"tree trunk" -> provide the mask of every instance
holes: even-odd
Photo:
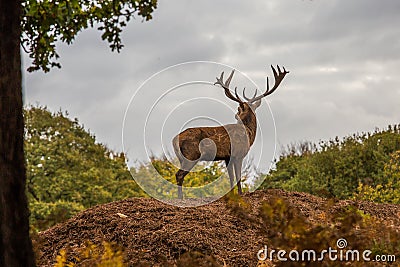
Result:
[[[21,1],[5,0],[0,0],[0,266],[9,267],[29,267],[35,265],[34,260],[31,241],[29,235],[29,216],[25,191],[25,184],[26,180],[25,171],[25,164],[23,148],[23,140],[24,128],[22,112],[21,60],[20,55],[20,36],[21,30],[20,25]]]

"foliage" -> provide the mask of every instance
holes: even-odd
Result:
[[[400,233],[387,224],[384,220],[371,216],[350,205],[344,206],[333,212],[328,211],[335,205],[333,201],[327,202],[326,206],[319,207],[321,214],[318,221],[310,221],[308,217],[304,216],[301,211],[284,198],[274,197],[262,202],[259,208],[258,217],[251,217],[251,206],[239,196],[230,196],[226,198],[228,208],[238,217],[255,224],[260,230],[260,234],[268,239],[268,252],[275,251],[273,255],[274,266],[342,266],[338,261],[331,261],[327,258],[328,254],[326,253],[323,261],[316,260],[321,256],[320,252],[329,248],[336,249],[339,255],[341,249],[337,247],[337,240],[344,238],[347,242],[347,246],[342,249],[344,254],[350,250],[357,250],[361,253],[366,250],[371,250],[372,254],[368,257],[372,259],[377,255],[395,255],[397,259],[400,255]],[[314,261],[311,254],[311,260],[299,261],[279,261],[276,256],[279,249],[288,252],[282,257],[289,258],[288,254],[294,249],[299,252],[312,250],[317,253]],[[360,255],[360,261],[351,261],[351,266],[366,266]],[[260,260],[258,266],[270,266],[269,254],[266,261]],[[387,266],[394,262],[386,262]]]
[[[145,20],[152,20],[152,14],[157,6],[157,0],[108,0],[104,1],[88,0],[75,0],[57,1],[45,0],[41,1],[33,0],[25,0],[21,2],[23,7],[22,22],[22,30],[21,43],[24,49],[33,61],[27,71],[33,71],[41,69],[45,72],[49,71],[51,67],[60,67],[60,63],[56,62],[59,56],[56,50],[56,43],[59,41],[71,44],[74,40],[77,34],[84,29],[96,26],[98,30],[102,32],[101,38],[109,43],[112,51],[120,51],[123,46],[121,40],[122,29],[126,26],[130,19],[136,15]]]
[[[132,168],[131,172],[137,181],[141,181],[140,183],[146,188],[150,189],[149,195],[155,195],[162,196],[166,198],[176,198],[177,194],[177,188],[172,185],[176,184],[175,174],[178,170],[179,162],[172,162],[165,157],[152,157],[150,162],[146,164],[142,164],[136,168]],[[225,173],[219,162],[213,162],[209,164],[202,162],[197,164],[194,168],[185,178],[183,185],[185,188],[184,193],[185,197],[193,198],[208,195],[222,195],[229,190],[229,179]],[[213,182],[217,182],[218,185],[210,187],[206,187]],[[197,191],[189,190],[192,188],[200,189]]]
[[[385,165],[384,170],[384,177],[388,180],[384,180],[377,182],[377,185],[367,185],[360,183],[355,196],[356,199],[378,202],[382,202],[400,204],[400,150],[391,154],[390,161]]]
[[[113,201],[129,197],[140,196],[146,196],[133,180],[125,163],[125,156],[121,153],[116,153],[108,149],[102,144],[96,143],[95,136],[86,131],[79,123],[77,119],[71,121],[63,112],[52,113],[43,107],[29,107],[24,114],[26,123],[25,134],[25,148],[27,172],[27,183],[26,187],[31,213],[31,222],[37,229],[44,229],[73,215],[77,212],[94,205]]]
[[[78,249],[78,255],[73,257],[71,252],[66,249],[61,249],[57,255],[54,267],[72,267],[77,266],[86,267],[123,267],[128,265],[124,262],[123,251],[115,243],[103,242],[102,245],[98,245],[88,242],[83,247]],[[221,266],[213,256],[204,255],[203,253],[195,251],[190,251],[181,255],[177,260],[176,264],[172,264],[165,262],[162,266],[171,266],[185,267],[190,266],[203,267],[217,267]],[[139,266],[146,266],[148,265],[143,265],[139,264]]]
[[[397,191],[399,171],[393,165],[396,159],[391,159],[393,153],[400,150],[400,125],[394,125],[385,130],[377,130],[373,133],[356,134],[346,137],[342,141],[338,138],[325,142],[320,142],[318,146],[314,144],[306,143],[291,146],[280,157],[275,169],[263,177],[265,180],[260,188],[280,188],[293,191],[300,191],[327,197],[352,198],[357,191],[359,196],[361,192],[379,191],[379,194],[389,195],[392,189]],[[371,197],[370,200],[393,202],[398,201],[396,197]]]
[[[330,247],[337,249],[336,241],[342,238],[346,238],[348,245],[343,251],[354,250],[362,251],[367,250],[372,250],[371,258],[378,254],[383,255],[399,255],[400,251],[400,237],[399,233],[384,224],[384,222],[374,217],[368,216],[361,211],[352,206],[346,206],[339,210],[331,216],[327,216],[317,223],[312,223],[295,208],[283,199],[277,198],[263,203],[260,209],[260,213],[264,226],[265,232],[269,239],[272,247],[290,251],[294,248],[298,251],[312,250],[319,252]],[[321,266],[322,262],[307,262],[306,266]],[[324,261],[324,266],[337,266],[337,262]],[[352,266],[364,266],[365,262],[352,262]],[[289,266],[284,262],[277,262],[277,266]],[[380,250],[377,250],[376,244],[380,244]],[[292,266],[297,266],[297,262]]]
[[[46,229],[58,223],[66,220],[74,215],[78,212],[83,210],[86,208],[81,204],[76,202],[59,200],[54,202],[34,201],[30,201],[29,205],[31,213],[31,223],[35,229],[40,230]]]
[[[68,253],[66,249],[62,249],[59,253],[56,258],[56,262],[54,267],[71,267],[75,266],[90,267],[122,267],[127,266],[124,262],[122,250],[113,243],[103,242],[102,246],[96,245],[92,243],[88,242],[84,247],[80,249],[80,254],[72,260],[68,260]]]

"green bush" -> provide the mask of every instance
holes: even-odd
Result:
[[[38,229],[46,229],[55,224],[64,221],[69,218],[76,213],[85,209],[84,205],[74,202],[69,202],[60,200],[55,202],[47,202],[31,201],[29,204],[29,208],[31,212],[31,224]]]
[[[380,194],[389,195],[392,190],[397,190],[398,186],[398,158],[393,158],[396,152],[400,150],[400,126],[396,125],[384,130],[377,130],[373,133],[355,134],[341,140],[337,138],[326,142],[321,142],[317,145],[308,143],[302,143],[290,146],[282,154],[274,170],[260,178],[265,179],[260,188],[264,189],[271,188],[280,188],[288,190],[306,192],[324,197],[351,198],[357,193],[366,192],[376,189]],[[396,203],[396,198],[386,197],[381,200]],[[371,196],[371,200],[379,201],[378,197]],[[382,188],[387,191],[382,193]]]
[[[24,111],[25,125],[25,153],[27,173],[27,193],[31,214],[30,218],[32,226],[38,230],[43,230],[74,215],[76,212],[95,205],[135,196],[146,196],[140,188],[133,180],[125,163],[125,155],[121,153],[115,153],[102,144],[97,142],[94,135],[84,129],[77,119],[72,120],[67,117],[67,113],[60,112],[52,113],[44,107],[29,107]]]
[[[376,185],[365,185],[360,183],[355,194],[356,199],[371,201],[376,202],[389,203],[400,204],[400,151],[397,151],[392,154],[389,162],[385,165],[383,174],[384,178],[379,181],[378,180]]]

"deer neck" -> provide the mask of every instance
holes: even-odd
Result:
[[[249,112],[241,121],[238,121],[238,124],[241,124],[245,126],[249,140],[250,146],[253,144],[255,139],[257,127],[257,122],[255,114],[253,112]]]

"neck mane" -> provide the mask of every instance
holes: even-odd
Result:
[[[256,116],[254,112],[248,112],[248,114],[244,117],[242,121],[237,123],[242,123],[246,128],[246,129],[249,139],[250,146],[254,143],[256,135],[257,127],[257,123]]]

